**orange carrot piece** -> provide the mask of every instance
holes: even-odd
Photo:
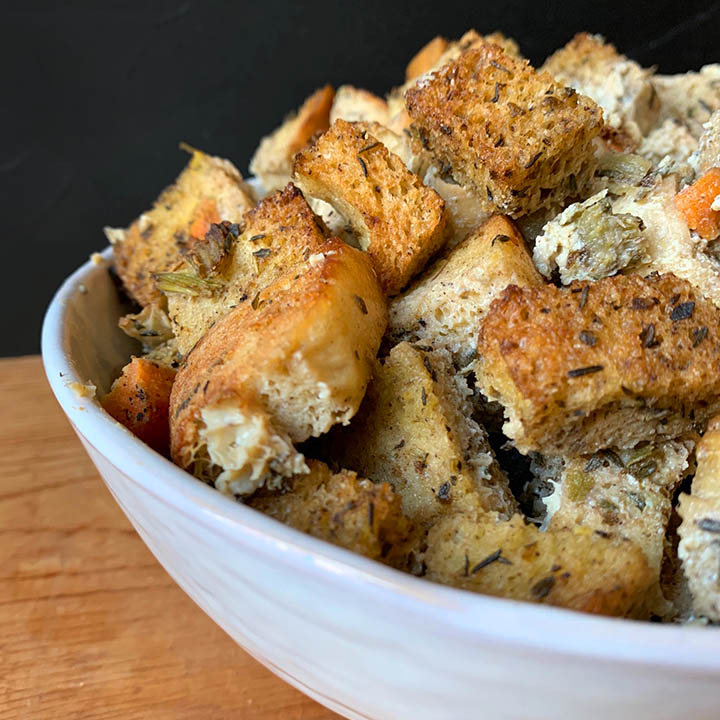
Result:
[[[711,207],[716,197],[720,195],[720,168],[714,167],[709,170],[693,184],[679,192],[675,198],[676,205],[685,218],[691,230],[695,230],[704,240],[713,240],[720,235],[720,211],[713,210]]]
[[[197,209],[195,218],[191,224],[189,232],[192,237],[199,239],[203,239],[210,228],[211,224],[220,222],[220,218],[215,200],[211,198],[206,198],[200,202]]]
[[[169,452],[169,406],[170,394],[176,371],[162,366],[141,357],[134,357],[129,364],[124,367],[121,375],[114,381],[109,393],[100,399],[102,406],[113,418],[125,426],[139,438],[155,450],[167,456]]]

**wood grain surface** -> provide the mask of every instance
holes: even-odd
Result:
[[[0,446],[3,456],[0,466],[0,718],[82,718],[88,720],[117,718],[194,719],[326,720],[339,717],[288,686],[247,655],[179,589],[147,549],[113,501],[50,392],[38,357],[0,360]]]

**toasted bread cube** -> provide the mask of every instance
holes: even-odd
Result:
[[[661,123],[667,119],[677,120],[684,124],[695,138],[699,138],[703,131],[703,126],[710,118],[713,112],[720,110],[720,64],[711,64],[703,67],[700,71],[666,76],[658,75],[654,76],[652,81],[660,101],[660,109],[659,122]]]
[[[495,460],[484,430],[472,420],[468,399],[455,385],[462,379],[452,377],[450,360],[447,354],[427,352],[404,342],[394,347],[382,363],[377,363],[371,384],[358,414],[347,428],[336,428],[329,437],[328,445],[334,459],[373,481],[389,483],[401,498],[403,513],[416,525],[424,528],[439,515],[461,509],[497,510],[508,516],[514,512],[515,504],[505,477]]]
[[[585,612],[616,616],[630,615],[642,610],[646,595],[652,584],[653,577],[643,553],[637,546],[627,540],[600,536],[585,528],[563,529],[552,532],[540,532],[534,525],[525,525],[523,517],[517,514],[507,521],[499,521],[491,515],[459,513],[441,518],[428,533],[426,558],[427,579],[486,594],[564,607]]]
[[[171,446],[174,462],[233,495],[247,495],[265,483],[306,471],[303,460],[291,445],[326,432],[334,423],[347,423],[360,406],[387,320],[385,301],[367,256],[339,240],[331,238],[301,265],[297,265],[216,322],[190,354],[179,370],[171,399]]]
[[[166,293],[169,314],[180,352],[187,354],[211,326],[237,305],[251,302],[256,293],[299,263],[306,264],[308,257],[317,252],[326,240],[329,233],[320,219],[312,212],[300,191],[290,183],[287,187],[266,197],[244,217],[241,226],[232,229],[222,226],[213,228],[213,234],[207,236],[208,242],[216,240],[223,255],[219,265],[207,276],[204,292],[201,278],[199,291],[179,285],[160,277],[161,287],[169,288]],[[179,270],[191,277],[198,277],[192,263],[192,250],[189,259]]]
[[[343,85],[336,91],[329,118],[330,125],[338,119],[343,119],[349,122],[361,121],[368,122],[376,122],[386,126],[389,122],[389,110],[385,100],[364,89],[356,88],[350,85]]]
[[[436,38],[423,48],[411,62],[412,65],[418,58],[417,69],[423,71],[412,77],[408,76],[405,83],[401,86],[393,89],[387,98],[390,117],[389,128],[398,133],[410,129],[411,119],[405,106],[405,96],[408,90],[416,85],[421,75],[436,71],[457,58],[460,54],[469,49],[488,43],[497,45],[510,55],[517,58],[522,58],[518,46],[514,40],[505,37],[502,33],[496,32],[483,37],[472,28],[459,39],[451,42],[444,41],[446,46],[437,54],[442,44],[438,41],[442,38]]]
[[[125,231],[107,228],[106,233],[112,238],[116,270],[130,296],[143,306],[154,303],[164,308],[164,297],[154,284],[153,273],[172,271],[182,260],[182,251],[196,229],[210,218],[210,222],[228,221],[237,223],[253,204],[243,185],[241,175],[229,161],[193,150],[191,160],[172,186],[165,189],[155,202],[152,210],[143,214]]]
[[[543,231],[536,239],[533,252],[533,259],[540,272],[550,280],[557,271],[563,284],[568,284],[580,280],[598,280],[648,260],[647,243],[644,233],[644,224],[640,218],[627,213],[614,213],[607,190],[602,190],[583,202],[572,204],[544,227]]]
[[[430,266],[420,278],[403,294],[394,299],[390,305],[389,334],[396,341],[404,337],[431,342],[432,347],[448,349],[460,366],[467,364],[475,354],[479,324],[494,298],[510,284],[521,286],[543,285],[543,281],[533,264],[522,236],[513,222],[503,215],[495,215],[450,252]]]
[[[365,129],[338,119],[314,144],[297,155],[294,170],[296,182],[306,193],[330,203],[348,219],[359,239],[361,247],[368,252],[383,289],[389,295],[397,294],[424,265],[443,243],[446,224],[443,201],[435,192],[424,186],[418,178],[407,170],[402,160]]]
[[[595,101],[602,109],[607,130],[611,132],[611,138],[622,147],[636,147],[657,120],[660,103],[651,81],[653,70],[647,70],[618,52],[614,46],[606,42],[602,36],[579,32],[570,42],[547,59],[541,70],[548,72],[559,84],[571,87]]]
[[[462,53],[469,49],[485,44],[494,44],[500,47],[508,54],[517,58],[522,58],[517,44],[514,40],[505,36],[501,32],[496,32],[483,36],[473,29],[469,29],[460,39],[450,42],[439,36],[427,43],[411,60],[406,69],[406,83],[402,89],[407,90],[418,77],[431,71],[437,70],[458,57]]]
[[[648,443],[631,449],[612,451],[601,451],[591,456],[563,459],[561,471],[555,479],[554,492],[543,499],[547,509],[546,527],[550,530],[583,526],[603,534],[617,534],[630,540],[644,551],[655,580],[655,592],[648,599],[654,613],[658,615],[668,615],[671,611],[669,604],[662,596],[660,585],[661,571],[665,552],[665,536],[671,512],[674,492],[689,470],[689,455],[693,443],[672,441],[654,446]]]
[[[413,57],[409,62],[406,68],[405,78],[406,82],[414,79],[433,69],[435,65],[448,47],[448,41],[444,38],[440,36],[436,36],[422,47]]]
[[[248,505],[290,526],[319,538],[374,559],[385,559],[392,554],[393,548],[404,540],[408,530],[407,521],[402,515],[399,498],[387,483],[377,484],[358,477],[355,473],[344,470],[334,474],[324,463],[314,460],[308,461],[309,473],[285,479],[280,491],[261,490],[246,501]]]
[[[447,167],[454,178],[489,199],[501,212],[516,217],[556,203],[582,190],[591,177],[595,164],[592,142],[602,128],[602,112],[592,100],[554,82],[548,73],[538,73],[525,61],[514,58],[495,45],[482,44],[464,52],[455,60],[431,75],[427,76],[406,94],[407,108],[419,135],[440,164]]]
[[[716,622],[720,621],[720,530],[720,425],[716,417],[696,448],[697,469],[692,482],[691,493],[681,495],[678,510],[682,520],[678,531],[681,539],[678,552],[691,594],[693,614]]]
[[[698,170],[701,175],[713,167],[720,167],[720,109],[711,116],[709,121],[705,124],[704,129],[699,141],[698,154]]]
[[[110,390],[100,401],[105,411],[148,445],[161,454],[169,455],[169,406],[171,390],[176,373],[173,369],[165,367],[141,357],[133,357],[130,363],[123,368],[122,373],[113,383]]]
[[[410,172],[422,178],[430,166],[431,158],[418,141],[407,133],[398,133],[377,122],[356,122],[355,127],[362,132],[366,133],[382,143],[390,153],[398,156]]]
[[[720,274],[717,261],[706,252],[706,244],[691,235],[686,220],[675,204],[676,186],[674,177],[667,177],[657,183],[654,187],[639,194],[627,193],[617,198],[613,204],[613,212],[618,213],[627,213],[640,218],[645,226],[644,234],[646,245],[647,261],[633,268],[633,272],[640,274],[655,272],[665,273],[671,272],[698,288],[702,294],[720,307]]]
[[[687,282],[668,274],[647,276],[617,276],[589,284],[577,283],[564,290],[553,286],[522,288],[511,286],[494,302],[484,319],[480,332],[476,373],[484,395],[503,404],[507,420],[504,430],[521,452],[535,451],[568,456],[591,453],[607,447],[630,448],[643,441],[661,442],[699,431],[720,407],[720,316],[716,307]]]
[[[281,126],[262,139],[250,162],[250,172],[259,178],[266,191],[270,192],[284,187],[291,180],[293,158],[298,151],[305,147],[315,134],[327,130],[330,124],[329,117],[335,94],[333,88],[327,85],[316,91],[306,99],[297,112],[286,119]]]

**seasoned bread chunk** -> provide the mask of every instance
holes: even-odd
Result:
[[[541,70],[548,72],[559,84],[571,87],[595,101],[602,109],[607,130],[611,132],[611,138],[624,147],[636,146],[656,122],[659,111],[659,100],[651,81],[652,70],[647,70],[618,52],[614,46],[606,42],[602,36],[579,32],[570,42],[547,59]]]
[[[534,288],[508,287],[486,315],[480,331],[476,372],[484,395],[503,404],[507,421],[503,429],[521,452],[535,451],[568,456],[591,453],[607,447],[631,448],[641,441],[661,442],[701,429],[720,407],[720,313],[687,282],[668,274],[647,276],[617,276],[589,284],[577,283],[564,290],[550,285]]]
[[[473,28],[464,33],[460,39],[449,42],[440,36],[436,37],[424,46],[412,59],[406,69],[406,84],[399,89],[404,92],[412,86],[419,76],[439,69],[455,59],[462,53],[469,49],[485,44],[494,44],[500,47],[508,54],[517,58],[522,58],[516,42],[499,32],[494,32],[488,35],[482,36]]]
[[[644,236],[644,225],[641,219],[630,214],[614,213],[607,190],[603,190],[582,203],[574,203],[545,225],[542,233],[536,239],[532,258],[540,272],[550,280],[557,271],[563,284],[585,280],[599,280],[647,260],[647,243]]]
[[[513,222],[505,216],[495,215],[450,252],[430,266],[420,278],[403,294],[394,299],[390,306],[389,332],[391,338],[397,341],[404,337],[428,341],[436,348],[443,348],[451,352],[459,365],[465,365],[475,354],[479,324],[494,298],[509,285],[527,286],[542,285],[543,281],[533,264],[522,236]]]
[[[371,384],[358,414],[348,428],[336,428],[327,439],[332,455],[340,464],[376,481],[389,483],[401,498],[403,512],[416,526],[425,527],[439,515],[461,509],[497,510],[507,516],[514,512],[515,504],[504,476],[494,458],[483,429],[472,420],[466,387],[461,390],[455,383],[463,380],[453,378],[447,354],[427,352],[402,342],[381,362],[377,363]]]
[[[613,212],[618,213],[628,213],[641,219],[645,227],[644,234],[647,250],[646,261],[633,268],[633,272],[644,274],[656,271],[662,273],[670,272],[694,285],[706,297],[720,307],[720,267],[717,261],[706,252],[707,244],[691,234],[686,220],[676,205],[675,178],[667,177],[657,183],[654,187],[639,194],[627,193],[617,198],[613,204]]]
[[[462,53],[457,59],[423,79],[406,94],[407,107],[415,128],[440,165],[447,166],[454,179],[472,187],[476,193],[487,197],[501,212],[516,217],[556,203],[581,191],[591,177],[595,165],[592,141],[602,128],[602,111],[588,98],[558,84],[546,73],[538,73],[525,61],[514,58],[495,45],[483,44]]]
[[[720,109],[720,63],[703,66],[700,71],[666,76],[658,75],[654,76],[652,81],[660,101],[660,111],[659,122],[672,119],[682,122],[696,139],[703,133],[703,125],[709,120],[712,113]]]
[[[186,277],[179,284],[175,275],[159,277],[160,286],[166,290],[168,310],[180,352],[187,354],[210,327],[233,308],[243,303],[250,303],[257,293],[281,275],[297,265],[307,266],[308,258],[318,252],[329,234],[320,219],[312,212],[300,191],[290,183],[286,188],[269,195],[247,214],[238,226],[214,225],[203,240],[203,244],[197,243],[189,254],[189,260],[179,269]],[[220,259],[215,267],[208,269],[203,261],[208,255],[207,244],[216,249]],[[195,282],[187,286],[188,278],[194,278]]]
[[[306,145],[316,133],[325,131],[330,125],[329,117],[335,94],[333,88],[326,84],[307,98],[297,112],[286,119],[281,126],[262,139],[250,162],[250,172],[259,178],[267,192],[282,188],[290,181],[292,172],[292,163],[294,155]]]
[[[252,207],[252,200],[244,190],[240,173],[229,161],[193,150],[191,160],[172,186],[165,189],[155,202],[152,210],[143,214],[125,231],[112,230],[109,236],[114,239],[114,256],[116,270],[130,296],[143,306],[154,303],[164,307],[164,297],[156,287],[152,273],[170,272],[182,262],[182,253],[192,237],[204,235],[210,223],[226,220],[232,223],[240,221],[244,213]]]
[[[233,495],[246,495],[267,481],[307,471],[301,457],[291,445],[326,432],[334,423],[347,423],[358,409],[371,375],[371,367],[386,325],[386,304],[367,256],[339,240],[331,238],[308,260],[307,266],[293,268],[218,321],[191,352],[180,369],[172,392],[170,412],[172,457],[176,463]]]
[[[175,376],[175,370],[158,364],[142,357],[134,357],[123,369],[121,375],[113,382],[110,391],[99,400],[105,411],[153,449],[162,454],[167,455],[169,451],[169,435],[168,412],[171,390]]]
[[[389,110],[385,100],[364,89],[356,88],[350,85],[343,85],[336,91],[329,118],[330,125],[338,119],[343,119],[349,122],[361,121],[370,122],[376,122],[386,126],[390,121]]]
[[[374,559],[387,559],[405,538],[408,528],[400,508],[400,500],[387,483],[376,484],[368,480],[359,478],[355,473],[344,470],[334,474],[326,465],[316,460],[307,462],[310,472],[285,479],[279,491],[261,490],[246,501],[248,505],[290,526],[319,538]]]
[[[716,417],[696,448],[697,469],[692,482],[691,493],[681,495],[678,510],[682,520],[678,531],[681,539],[678,552],[691,594],[693,614],[705,617],[715,622],[720,622],[720,465],[720,424]]]
[[[559,606],[585,612],[617,616],[632,614],[641,607],[654,579],[642,551],[630,541],[597,535],[584,528],[564,529],[552,532],[540,532],[534,525],[526,525],[519,514],[506,521],[499,521],[491,515],[459,513],[441,518],[428,533],[426,558],[427,579],[486,594]]]
[[[406,81],[410,81],[431,70],[444,53],[448,46],[448,41],[444,38],[440,36],[436,36],[422,47],[413,57],[409,62],[406,68],[405,77]]]
[[[582,526],[604,534],[617,534],[630,540],[642,549],[646,556],[656,584],[654,597],[649,598],[653,611],[659,615],[669,614],[670,610],[660,591],[660,577],[665,551],[665,535],[670,517],[674,492],[689,470],[688,458],[693,443],[673,441],[656,445],[646,443],[631,449],[613,451],[605,450],[590,456],[563,459],[561,471],[554,485],[554,492],[543,499],[548,511],[546,523],[549,530]]]
[[[348,220],[358,236],[362,249],[367,251],[383,288],[388,295],[397,294],[424,265],[443,243],[446,223],[443,201],[435,192],[424,186],[418,178],[407,170],[402,160],[365,129],[338,119],[330,129],[296,157],[294,171],[297,184],[308,194],[330,203]]]

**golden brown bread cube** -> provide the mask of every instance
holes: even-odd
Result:
[[[247,501],[248,505],[292,527],[324,540],[377,560],[385,560],[392,556],[394,549],[403,542],[408,532],[407,521],[402,515],[399,498],[387,483],[376,484],[344,469],[334,474],[325,464],[311,459],[308,463],[309,473],[285,479],[279,491],[260,490]]]
[[[347,423],[358,409],[370,377],[372,364],[386,326],[386,304],[367,256],[339,240],[331,238],[301,266],[294,267],[219,320],[204,336],[179,370],[171,399],[170,415],[172,460],[232,495],[246,495],[268,481],[275,485],[280,477],[307,472],[303,457],[292,445],[325,432],[335,423]]]
[[[577,283],[564,290],[553,286],[519,288],[511,285],[492,305],[481,326],[476,371],[484,395],[503,404],[507,421],[503,429],[519,450],[569,456],[588,454],[607,447],[630,448],[643,441],[661,442],[699,430],[720,409],[720,316],[717,309],[687,282],[668,274],[647,276],[617,276],[589,284]]]
[[[678,552],[691,594],[693,613],[720,623],[720,425],[716,417],[698,445],[696,452],[697,469],[692,482],[691,493],[681,495],[678,510],[682,520],[678,531],[681,539]]]
[[[306,99],[297,112],[286,119],[281,126],[262,139],[250,162],[250,172],[257,177],[268,192],[282,188],[290,181],[292,172],[292,163],[294,155],[306,145],[316,133],[323,132],[329,127],[330,122],[329,117],[335,94],[332,86],[326,85],[316,91]]]
[[[644,551],[655,580],[655,590],[647,601],[656,615],[668,615],[672,610],[660,591],[661,571],[666,548],[665,536],[672,509],[674,492],[690,469],[688,460],[693,443],[672,441],[655,445],[648,443],[626,450],[604,450],[590,456],[563,459],[561,471],[554,480],[554,492],[542,499],[547,508],[546,527],[551,530],[581,526],[600,532],[619,535],[630,540]]]
[[[417,176],[409,172],[399,157],[387,149],[378,139],[358,125],[338,119],[328,131],[295,157],[294,176],[297,183],[306,194],[328,202],[347,218],[359,238],[360,245],[369,255],[384,291],[389,295],[397,294],[424,265],[443,243],[446,223],[443,201],[435,192],[424,186]]]
[[[495,215],[450,252],[430,266],[405,293],[393,299],[390,305],[389,334],[396,342],[404,337],[429,341],[433,347],[447,349],[461,366],[467,364],[475,354],[479,324],[494,298],[510,284],[521,286],[543,285],[543,280],[535,268],[522,236],[513,222],[505,216]]]
[[[389,110],[385,100],[366,90],[349,85],[342,85],[336,91],[329,118],[330,125],[337,119],[343,119],[349,122],[363,121],[368,122],[376,122],[386,126],[389,122]]]
[[[131,297],[143,306],[154,303],[164,307],[164,297],[155,285],[153,273],[172,271],[182,260],[182,252],[193,234],[201,230],[204,236],[205,223],[223,220],[238,222],[253,203],[243,186],[241,175],[229,161],[193,149],[191,159],[174,184],[164,190],[155,202],[152,210],[141,215],[125,232],[112,230],[109,235],[115,239],[113,247],[116,270]]]
[[[436,36],[422,47],[413,57],[409,62],[406,68],[405,78],[406,82],[410,81],[427,72],[433,69],[435,65],[448,47],[448,41],[444,38],[440,36]]]
[[[459,513],[441,518],[428,533],[426,558],[427,579],[486,594],[558,606],[586,612],[617,616],[632,614],[641,609],[653,579],[643,552],[630,541],[598,535],[585,528],[564,529],[553,532],[540,532],[534,525],[525,525],[523,518],[517,514],[507,521],[499,521],[491,515]]]
[[[515,504],[505,477],[495,460],[484,430],[472,420],[468,401],[455,384],[447,354],[427,352],[404,342],[393,348],[389,355],[376,365],[372,380],[360,410],[347,428],[336,428],[328,437],[328,450],[334,460],[377,482],[388,482],[400,497],[404,514],[416,525],[424,528],[439,515],[460,509],[498,510],[508,516],[514,512]]]
[[[269,195],[247,214],[237,228],[215,227],[207,238],[209,242],[217,241],[222,258],[216,268],[207,274],[206,293],[200,277],[198,291],[171,282],[161,282],[161,287],[170,288],[166,293],[169,314],[180,352],[187,354],[210,327],[221,317],[238,305],[251,302],[256,293],[298,264],[306,264],[309,256],[317,252],[326,240],[329,233],[320,219],[312,212],[300,191],[290,184],[282,190]],[[178,270],[197,278],[197,270],[190,261]]]
[[[404,84],[392,90],[387,97],[390,119],[389,128],[396,132],[403,132],[410,127],[411,119],[405,106],[405,97],[408,90],[416,85],[421,75],[436,71],[457,58],[460,54],[469,49],[488,43],[497,45],[510,55],[517,58],[522,58],[517,43],[498,31],[484,37],[471,28],[460,39],[448,42],[441,38],[436,38],[422,48],[411,62],[414,66],[413,73],[417,68],[418,74],[412,77],[408,76]],[[410,64],[406,72],[411,71]]]
[[[568,86],[591,98],[602,108],[607,131],[614,142],[623,147],[637,146],[657,120],[660,103],[651,81],[653,70],[647,70],[618,52],[614,46],[606,42],[602,36],[579,32],[570,42],[547,59],[541,69],[552,75],[559,84]]]
[[[496,45],[481,44],[468,50],[438,71],[425,77],[406,93],[406,104],[417,133],[440,165],[446,167],[455,180],[470,186],[479,194],[488,198],[501,212],[516,217],[556,203],[581,191],[590,179],[595,166],[593,140],[602,129],[602,110],[588,98],[558,84],[546,73],[538,73],[525,61],[513,57]]]

